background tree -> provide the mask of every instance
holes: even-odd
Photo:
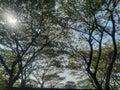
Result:
[[[75,82],[71,81],[67,81],[65,85],[65,88],[69,89],[76,88],[76,86]]]
[[[88,52],[88,56],[86,56],[81,50],[80,55],[86,63],[86,69],[90,77],[93,80],[96,87],[97,88],[102,89],[102,88],[106,89],[110,89],[112,87],[110,86],[111,80],[110,82],[113,66],[115,64],[117,53],[116,35],[118,30],[116,27],[118,26],[119,27],[117,22],[119,18],[118,12],[117,14],[115,11],[119,12],[118,11],[119,1],[117,0],[118,1],[109,0],[111,1],[100,0],[96,2],[97,1],[90,0],[80,1],[74,0],[70,1],[66,0],[66,1],[59,0],[60,5],[61,3],[60,10],[62,9],[64,13],[63,14],[65,19],[67,20],[63,20],[63,23],[66,23],[68,28],[70,28],[78,32],[80,32],[80,38],[85,40],[88,45],[89,45],[89,49],[87,50],[86,48],[86,52]],[[112,52],[112,57],[108,59],[106,61],[108,60],[108,65],[106,68],[107,73],[105,73],[105,77],[104,86],[103,83],[99,83],[102,82],[97,78],[97,74],[99,74],[99,67],[101,60],[102,55],[103,39],[105,36],[105,35],[111,39],[113,46]],[[95,56],[96,52],[95,49],[99,49],[97,51],[97,57]],[[115,17],[116,14],[116,19]],[[101,18],[104,17],[106,18]]]
[[[62,81],[64,78],[60,77],[59,74],[60,73],[62,73],[62,61],[54,57],[50,58],[45,56],[40,56],[40,58],[38,58],[42,60],[38,60],[37,61],[33,63],[34,69],[34,70],[31,74],[32,76],[33,74],[33,76],[38,83],[38,86],[39,84],[41,88],[43,88],[47,86],[51,87],[52,88]]]

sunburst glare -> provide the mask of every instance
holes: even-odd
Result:
[[[17,19],[13,16],[11,15],[7,15],[6,18],[8,23],[12,25],[16,25],[17,23]]]

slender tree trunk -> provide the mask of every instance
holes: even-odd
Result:
[[[44,80],[41,84],[41,88],[44,88]]]
[[[97,79],[95,75],[96,74],[94,74],[89,70],[91,69],[87,69],[87,71],[92,78],[96,86],[97,90],[102,90],[102,88]]]
[[[95,76],[96,76],[98,69],[99,64],[101,59],[102,49],[102,42],[103,36],[103,32],[101,32],[101,38],[99,42],[99,43],[98,56],[97,62],[95,68],[95,73],[94,71]]]
[[[110,90],[110,77],[112,73],[113,66],[115,62],[117,54],[117,47],[114,37],[113,39],[114,49],[113,53],[112,60],[109,65],[107,72],[106,80],[105,87],[106,90]]]
[[[96,74],[91,72],[90,68],[91,66],[93,55],[93,47],[91,39],[92,32],[90,35],[89,42],[90,49],[89,56],[89,60],[88,64],[87,69],[86,69],[89,75],[90,75],[94,82],[97,88],[97,90],[102,90],[102,88],[99,82],[96,77]]]
[[[20,87],[25,87],[26,83],[26,77],[27,79],[26,73],[26,69],[23,74],[23,70],[21,73],[21,83]]]
[[[115,62],[117,55],[117,46],[115,36],[115,22],[113,18],[113,14],[111,14],[111,19],[113,27],[112,35],[111,38],[112,36],[113,46],[113,52],[112,59],[109,65],[107,72],[106,79],[105,88],[106,90],[110,90],[110,79],[112,72],[113,66]]]

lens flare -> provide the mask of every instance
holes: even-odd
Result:
[[[11,25],[14,26],[18,25],[17,24],[17,20],[14,16],[10,15],[7,15],[6,18],[6,22]]]

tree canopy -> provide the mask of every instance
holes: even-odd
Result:
[[[120,0],[10,0],[0,0],[0,88],[6,88],[6,90],[12,87],[39,87],[43,88],[48,87],[53,88],[58,87],[62,84],[61,88],[79,88],[81,87],[86,88],[88,83],[88,87],[92,89],[100,89],[100,90],[104,89],[108,90],[113,89],[119,89],[120,81],[120,72],[119,68],[120,62],[120,24],[119,26],[120,20]],[[66,71],[70,71],[70,75],[74,76],[76,77],[75,81],[66,81],[66,83],[62,83],[67,79],[64,77],[62,77],[61,72],[63,75]],[[82,86],[83,80],[85,84]]]

